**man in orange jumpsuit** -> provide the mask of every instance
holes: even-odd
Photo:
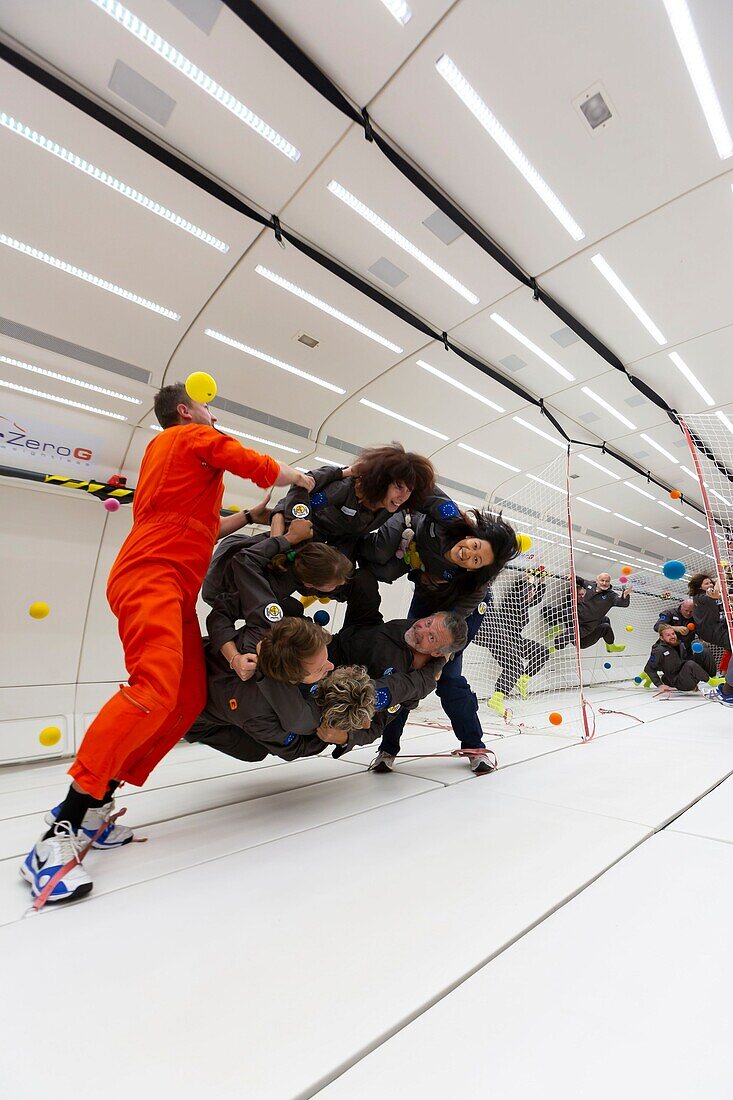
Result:
[[[118,555],[108,579],[107,597],[117,620],[130,680],[102,709],[86,733],[69,773],[74,780],[64,801],[46,817],[50,827],[22,864],[21,871],[36,898],[59,869],[75,857],[78,844],[94,836],[112,810],[112,794],[121,781],[141,786],[156,765],[182,737],[205,706],[207,693],[203,648],[195,603],[219,533],[224,470],[249,479],[262,487],[296,484],[312,490],[314,480],[271,458],[248,449],[213,428],[215,421],[207,406],[190,400],[182,383],[162,388],[155,398],[155,413],[164,431],[149,443],[143,459],[133,504],[133,526]],[[90,892],[93,881],[78,862],[52,888],[47,901],[64,901]],[[117,847],[133,839],[131,830],[112,823],[95,840],[94,847]]]

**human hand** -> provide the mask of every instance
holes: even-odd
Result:
[[[300,472],[298,472],[296,477],[293,481],[292,484],[306,489],[309,493],[313,492],[315,485],[315,480],[311,475]]]
[[[336,727],[320,725],[316,730],[317,735],[325,744],[344,745],[348,742],[348,731]]]
[[[313,527],[312,522],[308,519],[301,519],[297,518],[292,520],[287,532],[287,538],[291,545],[295,545],[308,540],[313,537]]]
[[[268,525],[271,517],[271,510],[267,507],[272,495],[272,489],[270,489],[262,501],[249,510],[250,515],[253,523]]]
[[[666,695],[675,691],[677,689],[665,684],[661,684],[655,693],[654,698]]]
[[[244,654],[239,654],[231,660],[230,667],[242,681],[247,681],[253,677],[256,671],[258,658],[256,654],[252,653],[246,653]]]

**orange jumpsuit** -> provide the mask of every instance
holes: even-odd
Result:
[[[186,424],[166,429],[146,447],[133,504],[134,524],[111,569],[106,595],[117,620],[130,681],[103,707],[85,735],[69,774],[90,796],[102,799],[112,778],[140,786],[159,761],[180,740],[205,706],[207,693],[202,641],[196,613],[197,597],[217,539],[225,469],[267,488],[275,482],[280,468],[276,460],[246,448],[208,425]]]

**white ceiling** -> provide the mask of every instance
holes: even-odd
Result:
[[[661,0],[503,2],[411,0],[412,20],[403,28],[378,0],[262,0],[261,6],[381,130],[519,263],[675,409],[704,412],[704,402],[667,358],[676,349],[723,408],[733,407],[733,164],[716,153]],[[315,455],[347,461],[352,455],[326,443],[327,436],[360,446],[395,438],[432,456],[441,475],[468,488],[453,494],[472,503],[517,491],[525,479],[458,447],[459,441],[536,474],[562,452],[514,421],[515,414],[558,438],[534,407],[288,246],[36,83],[4,63],[0,69],[0,109],[226,242],[230,251],[217,251],[0,126],[0,231],[181,314],[174,322],[0,245],[3,317],[149,371],[150,385],[2,334],[0,353],[139,398],[137,407],[0,363],[0,378],[125,414],[125,424],[0,389],[2,415],[34,416],[94,439],[98,476],[124,468],[133,483],[150,430],[152,399],[157,386],[204,367],[217,378],[220,396],[256,411],[252,416],[221,412],[223,424],[295,449],[272,453],[301,465]],[[167,0],[130,0],[130,10],[298,147],[302,157],[294,164],[118,25],[90,0],[0,0],[0,26],[4,40],[112,110],[353,271],[547,404],[576,440],[609,444],[697,500],[694,482],[638,436],[642,430],[689,466],[679,433],[664,413],[580,340],[561,347],[563,323],[464,235],[447,246],[422,224],[434,209],[343,116],[314,91],[225,7],[207,35]],[[622,481],[576,459],[572,491],[611,508],[609,515],[575,500],[575,522],[668,557],[671,544],[643,526],[699,547],[703,531],[622,484],[646,481],[599,451],[587,452]],[[434,63],[443,52],[452,58],[586,232],[581,243],[572,240],[437,73]],[[729,128],[733,126],[733,23],[728,0],[688,0]],[[479,297],[474,306],[327,191],[333,178]],[[120,60],[176,101],[165,127],[108,89],[112,69]],[[260,263],[403,349],[395,353],[259,276]],[[590,262],[600,252],[640,301],[669,342],[660,348]],[[209,338],[208,327],[343,388],[341,396]],[[610,125],[593,134],[572,104],[600,81],[615,113]],[[575,376],[570,383],[490,319],[496,312]],[[505,408],[500,414],[419,368],[419,357]],[[364,397],[449,436],[446,442],[359,404]],[[392,289],[368,271],[382,257],[403,271],[405,280]],[[587,385],[635,423],[632,432],[581,391]],[[313,351],[296,341],[303,330],[320,341]],[[247,488],[231,483],[231,500],[247,500]],[[578,568],[597,571],[581,554]],[[307,428],[307,437],[280,422]]]

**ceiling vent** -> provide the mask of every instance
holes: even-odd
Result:
[[[161,89],[124,63],[118,60],[115,64],[108,86],[111,91],[162,126],[166,125],[177,102]]]
[[[514,373],[515,373],[527,366],[526,362],[515,354],[511,354],[498,361],[505,367],[505,368]]]
[[[407,274],[401,269],[386,258],[381,256],[368,270],[379,279],[394,289],[407,279]]]
[[[0,317],[0,333],[17,340],[46,349],[70,359],[77,360],[127,378],[148,384],[152,381],[150,372],[138,366],[115,358],[102,353],[8,319]]]
[[[319,346],[319,341],[313,337],[304,332],[296,333],[295,339],[302,344],[311,349],[314,349]]]
[[[447,245],[453,243],[463,232],[448,216],[437,208],[428,218],[424,219],[422,223],[442,242]]]
[[[616,116],[616,112],[612,107],[608,95],[601,84],[596,84],[585,92],[574,101],[574,105],[590,132],[595,133],[606,128]]]
[[[552,333],[551,337],[560,347],[565,348],[572,345],[580,339],[575,332],[567,326],[564,326],[556,332]]]
[[[624,398],[624,402],[630,407],[634,408],[643,405],[646,399],[645,397],[639,394],[635,394],[628,397]]]
[[[222,0],[170,0],[171,4],[176,8],[202,31],[208,36],[220,12],[222,7]]]

